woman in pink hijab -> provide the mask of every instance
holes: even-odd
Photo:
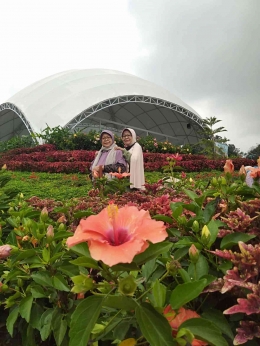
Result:
[[[130,172],[130,188],[133,189],[145,190],[144,184],[145,184],[144,170],[143,153],[140,144],[136,142],[136,134],[134,130],[130,128],[125,128],[122,132],[122,139],[124,144],[124,148],[117,147],[116,149],[123,151],[123,156],[126,160],[127,164],[127,171]]]

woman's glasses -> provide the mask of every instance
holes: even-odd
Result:
[[[105,136],[102,136],[102,142],[104,140],[113,139],[111,137],[107,136],[103,137]]]
[[[133,137],[130,135],[126,135],[122,136],[122,138],[124,138]]]

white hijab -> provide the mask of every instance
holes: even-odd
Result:
[[[130,188],[135,188],[143,190],[145,190],[144,183],[145,185],[144,169],[143,154],[141,146],[136,141],[136,134],[134,130],[130,128],[126,128],[122,131],[122,135],[125,130],[127,130],[132,134],[132,138],[131,143],[132,147],[128,150],[131,155],[130,164]],[[129,171],[129,166],[128,169]]]

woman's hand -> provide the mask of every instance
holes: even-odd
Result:
[[[92,173],[92,175],[94,178],[98,178],[99,177],[99,173],[98,172],[93,170]]]
[[[115,150],[119,150],[124,151],[124,149],[118,146],[114,147]]]

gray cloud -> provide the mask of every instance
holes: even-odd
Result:
[[[227,129],[226,135],[232,143],[245,152],[252,146],[260,143],[259,136],[260,119],[258,114],[260,105],[260,71],[259,67],[260,57],[260,23],[259,19],[260,5],[260,0],[192,0],[131,0],[129,4],[129,11],[135,19],[142,41],[143,46],[148,50],[149,55],[135,62],[134,66],[135,74],[163,86],[181,98],[204,117],[215,116],[223,121],[219,124]]]

